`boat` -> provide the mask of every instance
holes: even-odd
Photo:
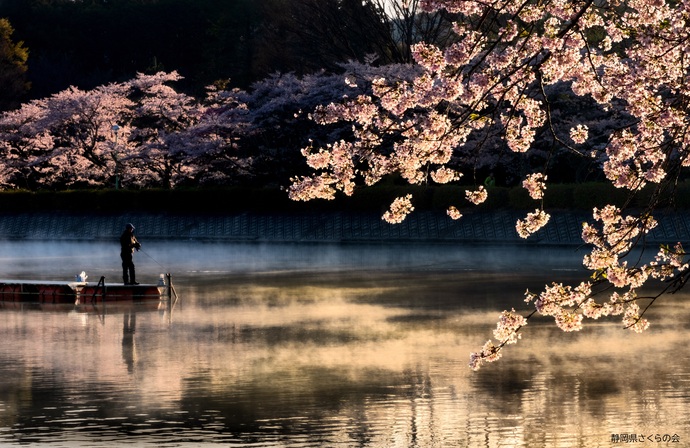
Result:
[[[0,301],[9,302],[56,304],[70,304],[74,305],[119,302],[159,301],[177,296],[172,285],[170,274],[161,275],[159,282],[154,284],[138,284],[134,285],[118,283],[105,283],[105,277],[101,277],[98,283],[83,281],[79,277],[73,281],[31,280],[0,280]]]

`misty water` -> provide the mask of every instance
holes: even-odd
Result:
[[[212,244],[187,241],[170,243],[144,241],[144,250],[135,255],[139,282],[156,282],[160,273],[171,272],[179,298],[174,307],[154,305],[58,306],[0,303],[0,446],[107,447],[117,446],[330,447],[553,447],[685,446],[690,439],[690,348],[686,340],[690,314],[686,293],[664,298],[649,311],[653,326],[641,336],[622,329],[618,320],[595,322],[579,333],[565,334],[545,320],[531,320],[520,343],[507,349],[503,359],[474,373],[468,369],[469,354],[489,339],[501,309],[525,309],[523,294],[526,289],[537,291],[548,280],[572,282],[584,274],[576,248],[556,248],[423,245]],[[120,276],[118,246],[105,242],[16,241],[0,243],[0,274],[1,278],[67,280],[84,270],[91,280],[117,281]]]

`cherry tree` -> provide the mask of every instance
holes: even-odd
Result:
[[[143,186],[159,185],[169,188],[179,184],[190,183],[196,185],[224,183],[239,173],[246,176],[251,166],[251,158],[238,155],[239,140],[248,133],[247,106],[238,98],[242,92],[238,89],[224,90],[209,85],[206,100],[200,101],[189,95],[176,91],[170,84],[183,78],[176,72],[161,72],[154,75],[139,75],[128,83],[137,102],[133,110],[132,129],[128,141],[135,149],[128,158],[130,174],[134,182]]]
[[[109,84],[86,92],[73,87],[45,99],[32,101],[15,110],[5,113],[0,121],[0,140],[4,158],[5,179],[30,187],[48,186],[54,184],[71,185],[99,185],[114,175],[116,160],[114,156],[116,149],[111,138],[113,124],[124,120],[133,103],[126,96],[128,87],[121,84]]]
[[[0,149],[4,163],[0,164],[0,184],[4,187],[13,187],[17,186],[29,188],[35,184],[34,179],[37,175],[35,167],[25,162],[45,153],[53,146],[52,137],[47,131],[36,126],[36,122],[44,118],[46,111],[39,102],[34,101],[23,105],[20,109],[4,114],[0,123]]]
[[[371,80],[381,76],[411,79],[419,72],[409,64],[392,64],[379,67],[351,61],[339,65],[338,73],[321,71],[301,76],[291,73],[276,73],[254,84],[245,92],[238,92],[238,98],[247,108],[246,122],[248,126],[243,137],[243,146],[255,149],[255,169],[258,180],[285,185],[293,175],[306,173],[300,147],[310,142],[314,145],[325,145],[331,141],[352,138],[352,126],[347,122],[334,123],[328,126],[317,125],[311,118],[311,112],[320,104],[343,100],[344,95],[353,97],[362,94],[371,94]]]
[[[398,175],[412,184],[456,182],[465,174],[454,161],[493,139],[499,139],[515,154],[526,156],[544,150],[543,141],[592,161],[604,178],[633,197],[644,189],[651,192],[645,208],[628,213],[611,204],[593,210],[592,221],[583,226],[582,239],[591,250],[582,261],[592,276],[577,285],[550,284],[540,293],[527,292],[526,301],[535,310],[525,316],[513,310],[502,313],[493,338],[469,358],[473,370],[499,358],[507,345],[517,342],[531,315],[539,314],[553,317],[556,325],[565,331],[579,331],[587,320],[619,315],[626,329],[643,332],[649,325],[644,313],[662,294],[682,287],[690,274],[684,248],[679,244],[662,247],[654,257],[629,257],[633,247],[643,246],[645,235],[657,225],[652,212],[665,205],[682,170],[690,164],[688,122],[688,56],[690,37],[690,1],[636,0],[553,0],[549,1],[511,0],[488,2],[465,0],[423,0],[420,5],[427,11],[444,10],[456,16],[453,28],[458,40],[444,48],[422,42],[412,47],[419,74],[412,79],[381,77],[371,80],[372,94],[359,94],[316,108],[312,116],[320,124],[351,123],[353,137],[302,150],[314,173],[295,179],[288,192],[293,200],[332,199],[338,191],[350,196],[360,184],[371,185],[390,175]],[[526,238],[549,223],[550,214],[543,207],[543,196],[548,193],[548,163],[541,170],[528,173],[521,182],[535,202],[535,209],[516,223],[516,232]],[[593,126],[554,114],[553,88],[567,88],[575,95],[589,99],[610,125]],[[489,192],[481,185],[475,185],[447,211],[451,218],[460,219],[463,208],[483,202]],[[414,198],[409,195],[396,199],[382,218],[390,223],[401,222],[414,208]],[[658,294],[644,295],[641,288],[654,280],[666,280]]]
[[[121,158],[121,163],[127,164],[126,174],[130,181],[140,185],[162,185],[170,189],[180,177],[186,177],[190,168],[187,162],[187,154],[181,133],[198,122],[203,112],[195,98],[175,90],[168,84],[183,79],[177,72],[160,72],[154,75],[139,75],[128,83],[137,99],[131,122],[131,131],[127,133],[127,146],[134,148]]]
[[[173,89],[169,84],[181,79],[180,74],[161,72],[153,75],[140,74],[130,81],[110,84],[87,91],[72,87],[45,99],[32,101],[0,116],[0,148],[4,161],[0,169],[0,185],[17,188],[115,186],[121,182],[126,185],[141,187],[160,186],[171,187],[177,184],[216,176],[229,177],[238,170],[221,162],[229,160],[248,169],[246,160],[238,161],[232,154],[245,127],[240,118],[247,108],[234,98],[236,92],[214,92],[203,102]]]
[[[255,166],[254,153],[248,150],[242,151],[242,147],[248,146],[247,141],[254,132],[248,107],[242,99],[244,92],[238,89],[227,90],[209,86],[205,101],[200,106],[198,120],[173,137],[177,144],[171,147],[186,154],[186,177],[193,181],[193,185],[224,185],[236,182],[238,178],[245,180],[254,175]]]

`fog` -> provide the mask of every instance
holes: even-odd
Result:
[[[167,272],[177,276],[254,272],[371,270],[386,269],[444,271],[490,271],[515,272],[540,270],[555,271],[581,271],[583,250],[572,247],[555,247],[425,244],[379,244],[221,243],[185,241],[166,242],[160,241],[142,241],[142,249],[134,256],[139,281],[154,281],[160,273]],[[120,278],[119,244],[99,241],[22,241],[0,241],[0,278],[29,278],[59,280],[70,280],[82,271],[87,272],[89,282],[104,276],[110,281]]]

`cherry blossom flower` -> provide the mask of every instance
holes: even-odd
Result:
[[[678,272],[684,272],[690,269],[690,264],[685,261],[688,254],[685,251],[681,243],[677,243],[673,249],[667,245],[662,245],[654,260],[650,264],[651,267],[655,268],[652,272],[652,276],[661,280],[666,280],[672,278]]]
[[[575,143],[580,144],[584,143],[587,140],[589,131],[588,126],[580,124],[570,130],[570,137]]]
[[[536,199],[542,199],[546,188],[546,184],[547,176],[541,173],[536,173],[528,175],[526,180],[524,180],[522,184],[524,188],[528,191],[531,198]]]
[[[441,167],[431,173],[431,177],[433,181],[439,184],[444,184],[455,181],[461,177],[461,174],[454,170],[446,167]]]
[[[465,192],[467,200],[476,205],[483,203],[488,197],[488,193],[483,186],[479,186],[477,190],[473,191],[467,190]]]
[[[450,206],[447,210],[447,215],[452,219],[456,220],[461,218],[462,217],[462,213],[454,206]]]
[[[289,195],[290,199],[300,201],[307,201],[316,198],[331,200],[334,199],[335,189],[332,187],[335,182],[332,177],[326,174],[322,174],[318,176],[297,178],[293,179],[293,183],[289,189]]]
[[[526,238],[539,230],[547,224],[551,216],[542,210],[537,209],[536,211],[528,214],[524,220],[519,220],[516,224],[516,229],[519,236],[523,238]]]
[[[645,319],[641,318],[639,304],[632,302],[628,304],[624,314],[623,322],[626,327],[639,334],[649,328],[650,323]]]
[[[408,194],[408,195],[401,197],[396,198],[390,206],[389,210],[385,212],[382,218],[385,221],[391,224],[396,224],[402,222],[407,216],[410,213],[414,210],[414,208],[411,203],[412,195]]]
[[[569,312],[564,311],[564,312],[557,314],[555,320],[557,327],[566,332],[579,331],[582,329],[582,322],[583,318],[582,314],[575,313]]]
[[[503,311],[496,328],[494,331],[494,338],[504,344],[512,344],[517,342],[521,337],[519,331],[523,326],[527,325],[527,320],[522,316],[516,313],[514,308],[510,311]]]

